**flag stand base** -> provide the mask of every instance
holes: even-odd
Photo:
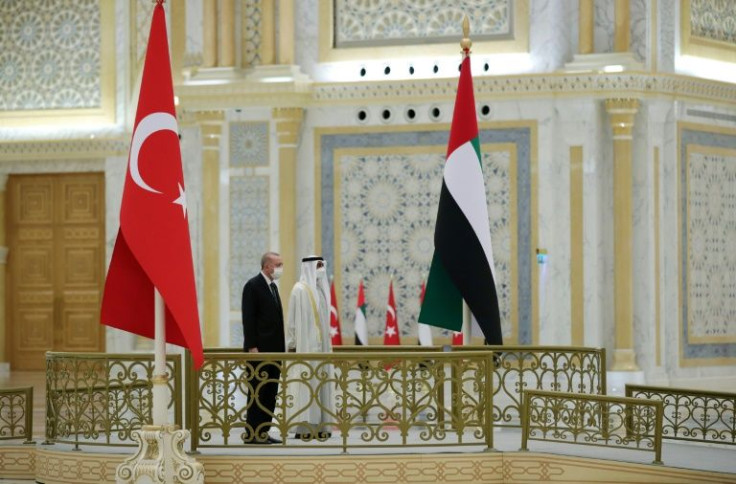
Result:
[[[174,482],[204,484],[204,469],[202,464],[185,454],[183,450],[184,443],[189,437],[189,431],[180,429],[175,425],[166,425],[162,426],[146,425],[140,430],[132,431],[132,439],[138,442],[138,450],[135,455],[125,460],[116,468],[116,483],[164,483]]]

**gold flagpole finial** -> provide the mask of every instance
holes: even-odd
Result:
[[[463,52],[468,54],[472,45],[472,42],[469,37],[470,27],[469,23],[469,19],[467,15],[465,15],[463,21],[462,25],[463,33],[463,37],[460,44]]]

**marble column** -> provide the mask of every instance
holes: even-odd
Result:
[[[615,345],[611,370],[618,371],[639,371],[633,343],[633,287],[632,238],[633,234],[632,201],[633,182],[632,175],[632,135],[635,117],[639,104],[638,99],[621,99],[617,98],[604,101],[613,133],[613,155],[614,175],[613,185],[614,199],[614,307]]]
[[[630,36],[630,9],[629,0],[615,0],[615,11],[614,22],[615,26],[614,35],[614,52],[629,52]]]
[[[279,0],[279,10],[278,23],[279,27],[278,52],[278,64],[285,65],[290,65],[294,63],[294,55],[295,51],[294,38],[295,25],[294,18],[294,0]]]
[[[275,48],[276,44],[275,30],[275,5],[273,0],[265,1],[261,4],[261,38],[260,51],[261,65],[271,65],[276,63],[276,52]]]
[[[7,334],[6,319],[6,304],[5,306],[6,289],[5,285],[6,279],[6,269],[8,249],[6,242],[5,225],[6,227],[5,212],[6,190],[8,174],[0,174],[0,334],[6,343],[0,345],[0,375],[9,373],[10,365],[8,358],[7,347],[8,343],[6,338]]]
[[[206,68],[209,67],[215,67],[217,64],[217,53],[218,49],[217,42],[217,0],[203,0],[203,57],[202,66]]]
[[[278,145],[278,170],[279,204],[278,212],[279,220],[279,249],[284,261],[284,270],[279,284],[282,289],[282,294],[291,289],[296,280],[296,272],[301,255],[296,251],[297,234],[296,227],[297,223],[296,202],[297,150],[304,113],[303,108],[275,108],[273,112],[273,117],[276,122]]]
[[[218,66],[225,67],[234,67],[236,58],[235,13],[235,0],[221,0],[219,20],[220,33],[219,38]]]
[[[579,45],[578,52],[581,54],[592,54],[594,51],[594,0],[579,0]]]
[[[204,289],[203,300],[203,330],[204,347],[210,347],[219,346],[220,324],[220,276],[219,265],[220,243],[219,235],[220,229],[219,204],[220,154],[220,141],[223,122],[223,115],[219,111],[210,113],[200,113],[197,117],[201,128],[203,152],[202,167],[202,190],[203,204],[202,211],[203,285]]]

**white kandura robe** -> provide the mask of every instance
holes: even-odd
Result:
[[[330,428],[320,428],[319,424],[326,422],[336,422],[334,415],[334,398],[333,393],[334,381],[332,365],[320,365],[320,361],[309,361],[298,365],[291,364],[287,373],[287,405],[286,416],[290,431],[301,433],[330,432]],[[332,349],[329,328],[329,302],[319,291],[315,291],[303,282],[297,282],[292,290],[289,302],[287,323],[286,340],[287,349],[294,350],[298,353],[330,353]],[[298,382],[305,379],[304,374],[311,376],[309,385]],[[327,376],[318,378],[313,375],[315,371],[322,373],[326,372]],[[310,397],[318,391],[318,402]],[[302,422],[313,425],[302,425],[293,425]]]

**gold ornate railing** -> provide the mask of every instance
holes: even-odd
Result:
[[[655,453],[654,463],[662,463],[661,452],[661,430],[663,406],[661,401],[652,401],[633,398],[528,390],[524,394],[524,401],[522,421],[522,450],[528,450],[528,441],[533,440],[624,448],[636,450],[649,450]]]
[[[727,444],[736,444],[736,393],[729,393],[698,390],[637,385],[626,385],[625,396],[630,397],[662,401],[664,409],[662,432],[662,437],[666,439],[681,440]]]
[[[553,346],[453,346],[450,351],[493,351],[495,356],[494,403],[494,425],[500,427],[521,427],[520,414],[522,402],[522,392],[527,389],[557,391],[599,395],[606,393],[605,348],[593,348]],[[442,346],[424,347],[343,346],[334,348],[335,352],[348,351],[393,351],[399,353],[418,351],[442,351]]]
[[[33,423],[33,387],[23,387],[21,388],[10,388],[0,389],[0,440],[15,440],[24,439],[26,443],[32,443]]]
[[[268,368],[277,368],[280,372],[277,404],[273,414],[272,435],[279,435],[283,446],[294,446],[346,448],[466,445],[492,447],[492,379],[493,355],[490,351],[454,353],[426,352],[344,352],[325,354],[261,353],[257,354],[206,351],[204,364],[198,373],[187,369],[187,393],[190,397],[187,406],[187,425],[191,432],[191,451],[206,447],[232,447],[250,445],[254,431],[246,421],[249,410],[260,403],[258,390],[252,399],[253,391],[269,381]],[[310,440],[293,438],[296,431],[326,437]],[[458,390],[449,398],[443,388],[454,385]],[[322,415],[316,419],[304,417],[311,409]]]
[[[154,369],[153,354],[68,353],[46,352],[46,388],[47,394],[46,443],[72,443],[77,449],[80,444],[90,445],[131,446],[137,445],[131,438],[131,432],[152,421],[152,396],[150,379]],[[182,425],[182,389],[181,359],[179,355],[167,355],[167,372],[169,376],[169,410],[171,422]]]

